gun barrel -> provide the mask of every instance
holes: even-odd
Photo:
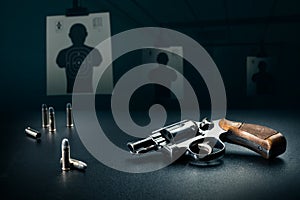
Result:
[[[130,150],[131,153],[134,154],[138,154],[145,153],[154,150],[158,149],[157,148],[157,143],[150,137],[146,137],[148,138],[143,139],[133,143],[134,142],[129,142],[127,145]]]

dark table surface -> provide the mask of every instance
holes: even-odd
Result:
[[[274,110],[263,111],[245,110],[227,111],[228,119],[265,125],[280,131],[286,136],[288,143],[286,152],[278,158],[271,161],[266,160],[249,150],[235,145],[226,144],[226,153],[220,165],[207,167],[194,166],[184,161],[178,161],[167,167],[153,172],[138,174],[121,172],[106,166],[94,158],[83,145],[75,129],[69,129],[65,127],[65,114],[61,111],[56,112],[57,133],[51,134],[40,128],[41,121],[39,112],[27,112],[9,115],[2,121],[1,158],[0,179],[2,195],[9,199],[125,199],[258,199],[265,199],[300,198],[300,155],[299,151],[300,139],[300,116],[298,111]],[[67,137],[71,145],[71,156],[87,162],[88,166],[85,172],[73,170],[66,173],[62,172],[59,162],[61,155],[61,139]],[[42,135],[40,142],[24,135],[24,130],[28,125],[41,131]],[[118,142],[126,144],[123,137],[116,136]]]

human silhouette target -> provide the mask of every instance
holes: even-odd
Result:
[[[102,13],[91,13],[87,16],[79,16],[69,17],[64,15],[48,16],[46,18],[46,77],[47,81],[46,88],[47,95],[69,95],[74,93],[73,87],[76,76],[80,74],[81,78],[88,80],[89,86],[84,86],[81,91],[76,91],[76,93],[85,93],[89,94],[94,91],[98,94],[111,94],[113,89],[113,63],[107,70],[100,83],[96,86],[91,86],[97,77],[99,72],[103,69],[105,56],[105,60],[111,61],[112,57],[112,46],[109,42],[105,48],[105,52],[97,48],[97,45],[106,39],[111,37],[110,19],[110,15],[107,11]],[[84,73],[79,73],[78,70],[82,72]],[[82,66],[79,70],[80,64]]]
[[[100,52],[96,49],[92,47],[88,46],[84,44],[88,34],[86,27],[80,23],[76,23],[71,26],[69,33],[69,37],[72,42],[71,46],[60,51],[57,56],[56,61],[57,65],[61,68],[65,68],[66,75],[67,81],[67,93],[73,93],[73,87],[76,77],[81,66],[82,73],[80,73],[80,79],[85,79],[91,83],[85,87],[79,92],[85,92],[89,93],[93,91],[92,85],[93,71],[93,67],[101,65],[102,58]]]

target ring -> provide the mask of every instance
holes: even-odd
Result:
[[[158,153],[154,153],[149,156],[134,157],[129,152],[122,149],[113,144],[106,136],[97,118],[95,107],[95,93],[96,87],[105,70],[112,64],[109,59],[109,53],[105,47],[113,42],[114,48],[113,61],[125,54],[132,51],[145,48],[156,48],[172,46],[182,46],[184,50],[184,57],[190,64],[194,66],[205,82],[207,86],[211,100],[211,115],[212,119],[218,119],[226,116],[226,94],[223,81],[218,69],[212,59],[203,47],[193,39],[179,32],[170,29],[155,27],[142,28],[132,29],[115,35],[101,42],[96,48],[102,52],[103,60],[101,69],[97,71],[96,75],[97,79],[93,80],[93,95],[76,95],[76,91],[83,85],[88,83],[80,78],[81,73],[84,73],[84,68],[79,69],[74,85],[72,98],[73,104],[74,123],[81,141],[87,149],[97,160],[114,169],[125,172],[134,173],[142,173],[154,171],[165,167],[172,163],[176,158],[167,159]],[[122,110],[129,111],[129,105],[112,103],[112,110],[114,113],[114,118],[116,122],[121,122],[124,118]],[[180,116],[183,118],[188,118],[194,120],[199,120],[200,112],[197,101],[193,98],[190,99],[186,98],[186,100],[192,110],[194,109],[195,114],[187,116]],[[163,109],[159,106],[152,106],[149,112],[151,118],[155,113],[162,114]],[[160,40],[159,46],[157,46],[157,38],[162,34],[169,36],[167,40]],[[152,118],[150,124],[146,127],[139,127],[140,131],[148,132],[152,121]],[[133,134],[119,123],[119,128],[128,134]],[[112,99],[117,95],[119,90],[113,90]],[[188,92],[194,94],[193,89],[189,87]],[[125,125],[132,126],[133,121]],[[140,87],[148,82],[140,83]],[[188,108],[180,107],[181,111]],[[142,70],[138,73],[148,73]],[[130,84],[121,84],[125,86],[130,86]],[[185,105],[181,101],[179,105]]]
[[[68,75],[70,79],[75,79],[77,75],[80,68],[81,68],[80,78],[83,78],[87,77],[91,70],[91,65],[89,61],[89,54],[91,50],[89,48],[83,47],[73,47],[73,48],[68,50],[66,53],[66,72]]]

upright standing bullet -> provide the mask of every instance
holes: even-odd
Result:
[[[64,138],[62,141],[61,146],[62,156],[61,160],[62,168],[63,171],[67,171],[70,170],[70,165],[71,167],[70,160],[70,147],[68,139]]]
[[[56,131],[55,116],[54,108],[53,107],[49,107],[49,130],[50,132],[54,132]]]
[[[73,120],[72,111],[72,107],[71,103],[67,103],[66,108],[66,126],[69,127],[73,127]]]
[[[49,117],[48,108],[46,104],[42,104],[42,126],[43,128],[47,128],[49,125]]]

